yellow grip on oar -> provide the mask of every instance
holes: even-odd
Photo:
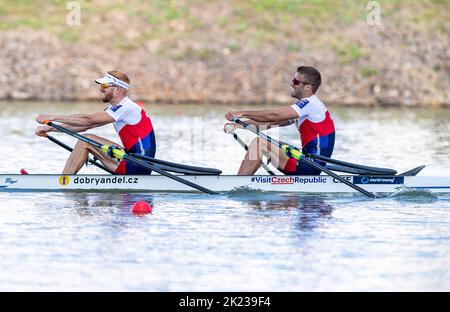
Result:
[[[117,147],[109,145],[102,145],[102,147],[101,148],[104,153],[111,157],[118,159],[123,159],[125,153],[126,152]]]
[[[289,153],[290,157],[294,158],[298,160],[299,160],[303,157],[303,153],[296,148],[290,145],[285,144],[284,146],[283,144],[281,148],[286,154]]]

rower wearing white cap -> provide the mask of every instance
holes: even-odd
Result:
[[[104,111],[87,114],[55,115],[51,114],[41,114],[36,117],[36,121],[42,123],[46,120],[59,123],[70,130],[77,132],[81,132],[111,123],[113,124],[121,140],[121,145],[99,136],[88,134],[84,135],[102,144],[123,147],[129,152],[154,157],[156,150],[156,142],[152,122],[142,107],[131,100],[128,96],[128,91],[130,84],[130,80],[126,74],[118,71],[110,71],[104,77],[94,80],[99,85],[103,103],[109,103]],[[100,150],[87,143],[78,140],[66,164],[62,174],[68,175],[77,173],[88,160],[89,152],[105,166],[116,174],[150,174],[149,170],[123,160],[119,161],[106,155]],[[43,125],[36,128],[35,135],[46,137],[48,132],[57,130],[49,126]]]

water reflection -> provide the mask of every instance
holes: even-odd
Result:
[[[140,193],[124,192],[103,192],[99,193],[87,192],[74,192],[54,193],[52,198],[43,198],[35,205],[50,209],[54,211],[59,209],[61,214],[74,214],[86,221],[93,221],[97,220],[106,222],[111,221],[111,225],[125,226],[130,215],[130,210],[134,203],[142,200],[154,207],[154,196]]]
[[[330,220],[332,217],[333,206],[320,198],[308,197],[303,201],[301,202],[301,206],[299,207],[300,213],[299,219],[297,225],[300,230],[311,230],[317,227],[322,224],[324,220]]]
[[[242,198],[240,199],[245,201],[247,205],[251,206],[253,209],[270,213],[271,212],[283,211],[295,213],[296,217],[296,227],[301,231],[310,231],[319,226],[325,221],[332,218],[333,206],[327,201],[326,197],[320,196],[290,195],[281,196],[272,194],[269,198],[263,199],[259,196],[255,197],[250,194],[248,199]]]

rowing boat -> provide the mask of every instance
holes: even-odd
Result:
[[[92,191],[130,191],[153,192],[198,192],[198,190],[162,175],[77,175],[31,174],[25,175],[9,174],[0,174],[0,191],[73,191],[77,190]],[[349,187],[335,178],[327,175],[309,176],[270,176],[266,175],[248,176],[222,175],[180,175],[184,179],[199,186],[206,187],[216,192],[228,192],[236,190],[250,190],[274,192],[305,193],[311,194],[328,193],[355,193],[359,191]],[[349,175],[342,177],[348,181],[362,187],[372,193],[393,193],[405,188],[425,190],[438,193],[450,193],[450,177],[410,176],[377,176]]]
[[[263,166],[270,175],[266,176],[246,176],[220,175],[221,171],[217,169],[192,166],[174,163],[142,155],[133,154],[116,146],[102,144],[78,133],[47,120],[43,123],[59,131],[67,134],[102,151],[111,158],[128,161],[149,171],[159,173],[159,175],[128,175],[124,176],[116,175],[32,175],[0,174],[0,190],[9,191],[61,191],[68,190],[109,191],[180,192],[199,191],[209,194],[239,190],[250,190],[274,192],[305,193],[313,194],[324,193],[354,193],[358,192],[372,198],[376,197],[375,193],[393,193],[406,188],[418,189],[436,192],[450,192],[450,177],[419,177],[415,176],[426,166],[417,167],[398,175],[396,170],[388,168],[383,168],[361,165],[303,152],[294,146],[283,143],[272,138],[238,118],[233,118],[234,122],[253,132],[266,141],[277,146],[297,160],[324,173],[324,175],[310,176],[278,176]],[[53,137],[47,138],[70,152],[74,150]],[[88,157],[87,161],[108,172],[112,172],[95,160]],[[338,175],[334,171],[357,174],[344,176]],[[327,162],[325,166],[316,161]],[[248,149],[246,144],[239,143]],[[176,175],[172,173],[185,173]]]

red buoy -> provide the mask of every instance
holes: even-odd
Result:
[[[134,203],[131,209],[131,213],[136,214],[148,214],[152,212],[152,208],[151,205],[144,201],[136,201],[138,202]]]
[[[22,168],[20,171],[20,172],[22,175],[26,175],[29,173],[24,169]]]

